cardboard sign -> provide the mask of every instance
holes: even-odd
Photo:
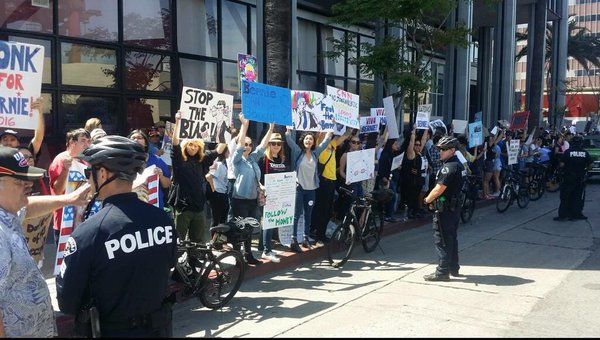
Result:
[[[32,110],[31,105],[41,94],[41,90],[44,56],[44,47],[37,45],[0,41],[0,128],[14,128],[36,130],[38,121],[39,114],[36,110]]]
[[[73,231],[79,224],[83,222],[83,216],[86,206],[65,206],[63,209],[58,245],[55,262],[54,275],[58,275],[63,261],[65,249],[67,249],[68,240]],[[71,193],[88,181],[83,173],[86,166],[79,162],[73,161],[67,179],[65,194]],[[90,217],[101,209],[101,201],[96,201],[92,207],[90,214]]]
[[[378,118],[376,117],[360,117],[360,132],[361,134],[366,133],[377,133],[379,130],[379,125]]]
[[[399,138],[398,124],[396,118],[394,104],[392,95],[387,97],[383,99],[383,101],[386,118],[386,121],[388,125],[388,139],[394,139]]]
[[[510,126],[510,130],[526,129],[528,123],[529,111],[522,111],[520,112],[515,112],[512,117],[511,119]]]
[[[243,81],[254,82],[258,82],[258,76],[257,59],[254,55],[238,54],[238,60],[237,64],[238,68],[238,78],[240,89],[241,94],[242,84]]]
[[[360,128],[359,115],[359,96],[331,86],[327,86],[327,95],[332,101],[334,109],[336,123],[338,123],[350,127],[358,129]]]
[[[508,147],[508,165],[510,165],[517,164],[518,160],[518,156],[520,147],[520,140],[516,139],[512,139]]]
[[[453,119],[452,123],[453,127],[453,132],[459,134],[465,134],[467,131],[468,121],[464,120]]]
[[[182,95],[180,106],[180,110],[183,114],[180,122],[179,135],[180,140],[192,139],[203,139],[204,141],[226,143],[231,139],[230,128],[233,109],[233,96],[215,92],[183,86]]]
[[[291,92],[289,89],[260,83],[254,83],[243,81],[242,96],[242,111],[247,119],[258,122],[271,123],[275,123],[281,125],[289,126],[293,124],[291,110]]]
[[[296,187],[296,172],[286,172],[284,173],[279,173],[265,174],[266,203],[263,210],[263,220],[262,225],[263,229],[277,228],[287,226],[293,226],[295,209]]]
[[[363,181],[368,179],[373,178],[374,174],[375,166],[375,147],[370,149],[348,152],[347,155],[346,178],[346,183],[353,183]]]
[[[300,131],[322,131],[329,132],[334,130],[334,108],[330,98],[318,92],[308,91],[291,91],[291,103],[293,126],[294,129]]]
[[[432,106],[431,104],[428,104],[424,105],[419,105],[418,107],[415,124],[416,124],[416,129],[419,130],[424,130],[429,129],[429,123]]]
[[[429,126],[434,133],[437,128],[441,128],[444,129],[446,135],[447,133],[447,129],[445,125],[442,120],[439,119],[432,121],[429,123]]]
[[[404,152],[399,155],[393,158],[392,162],[391,171],[392,171],[400,167],[401,167],[403,160],[404,156]]]
[[[382,125],[386,125],[387,119],[386,120],[385,108],[371,108],[370,111],[370,116],[373,117],[377,117],[378,119],[378,123]]]
[[[469,133],[469,146],[470,148],[478,146],[483,144],[483,126],[481,121],[477,121],[468,125]]]
[[[35,262],[39,268],[39,264],[43,259],[43,250],[48,233],[50,224],[52,220],[52,213],[49,214],[29,219],[24,219],[22,224],[30,255],[31,255]]]

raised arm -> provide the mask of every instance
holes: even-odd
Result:
[[[425,145],[425,144],[429,138],[429,129],[425,129],[423,134],[421,138],[421,146],[424,147]]]
[[[245,140],[247,133],[249,124],[249,120],[244,117],[242,113],[240,113],[238,117],[240,121],[242,124],[239,135],[238,134],[238,139],[237,143],[239,149],[244,147]]]
[[[343,135],[334,137],[333,139],[339,147],[347,138],[349,138],[354,130],[355,129],[347,128]]]
[[[375,150],[378,150],[384,147],[384,146],[387,141],[389,133],[388,129],[388,125],[387,124],[385,130],[384,128],[384,133],[380,136],[378,141],[377,144],[377,149]]]
[[[411,133],[410,141],[406,151],[406,155],[407,159],[411,160],[415,159],[416,155],[414,151],[414,146],[416,135],[416,131],[414,125]]]
[[[31,141],[33,148],[32,152],[34,157],[38,154],[45,135],[45,123],[43,114],[45,109],[43,103],[43,98],[39,97],[32,103],[31,108],[38,110],[38,122],[36,130],[35,130],[33,139]]]
[[[256,148],[259,149],[265,149],[270,139],[274,129],[274,123],[270,123],[269,126],[269,128],[265,135],[261,141],[260,145]]]
[[[294,153],[299,153],[301,152],[300,148],[297,144],[295,138],[296,140],[296,131],[289,128],[287,128],[285,133],[286,141],[288,145],[291,149],[293,154]]]
[[[175,116],[175,127],[173,133],[172,141],[173,145],[179,145],[180,142],[179,137],[179,131],[180,127],[181,119],[182,114],[181,111],[177,111],[176,115]]]
[[[327,148],[327,147],[331,141],[332,135],[333,137],[333,132],[327,132],[324,139],[323,140],[317,147],[315,151],[317,155],[320,155],[321,152]]]

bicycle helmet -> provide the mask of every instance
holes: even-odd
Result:
[[[95,141],[79,155],[79,158],[93,166],[100,165],[115,173],[123,173],[129,175],[134,175],[142,172],[146,165],[146,161],[148,156],[141,145],[125,137],[121,136],[112,135],[100,138]]]
[[[452,148],[458,148],[459,143],[457,138],[450,136],[445,136],[440,139],[436,145],[436,147],[441,148],[439,149],[446,150]]]
[[[583,144],[584,139],[583,136],[579,135],[574,135],[571,140],[571,144],[575,147],[581,147]]]

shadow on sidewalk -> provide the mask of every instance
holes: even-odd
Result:
[[[458,282],[471,283],[477,285],[504,286],[516,286],[535,282],[534,280],[521,278],[521,277],[506,275],[462,275],[462,277],[450,280],[453,282]]]

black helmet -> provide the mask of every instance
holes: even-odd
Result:
[[[572,143],[574,147],[575,146],[580,147],[583,143],[584,139],[583,136],[579,135],[574,135],[571,140],[571,145]]]
[[[436,145],[436,147],[440,148],[440,149],[444,150],[452,148],[458,148],[459,143],[457,138],[450,136],[445,136],[440,139]]]
[[[112,172],[133,175],[137,173],[141,173],[145,167],[148,154],[144,151],[142,146],[135,142],[123,136],[110,135],[100,138],[95,141],[78,156],[81,160],[88,162],[91,166],[98,165],[102,165]]]

